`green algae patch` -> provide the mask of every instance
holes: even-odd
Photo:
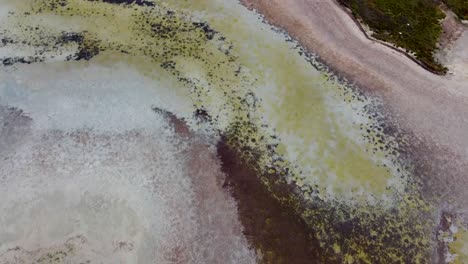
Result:
[[[186,98],[190,106],[172,105],[170,111],[185,118],[195,128],[191,115],[198,111],[206,112],[217,132],[225,136],[227,145],[255,172],[267,194],[288,213],[294,216],[317,251],[321,258],[332,263],[387,263],[400,262],[411,263],[424,262],[431,247],[431,206],[419,198],[418,189],[408,181],[408,173],[399,162],[398,145],[392,137],[385,134],[371,106],[374,102],[343,84],[321,69],[326,68],[309,56],[295,42],[276,32],[234,1],[153,1],[154,5],[139,5],[135,3],[114,4],[103,1],[68,0],[33,0],[20,2],[1,28],[3,35],[19,47],[32,50],[24,59],[35,58],[45,62],[64,61],[69,65],[88,63],[96,63],[110,67],[119,62],[136,69],[143,75],[163,84],[173,91],[173,96]],[[266,259],[281,255],[270,248],[262,247]],[[265,220],[265,227],[278,226]]]
[[[35,23],[43,26],[36,33],[60,40],[64,40],[63,33],[66,24],[74,32],[79,32],[79,52],[66,58],[78,60],[93,58],[101,52],[113,52],[114,57],[105,59],[101,55],[95,62],[110,64],[121,61],[131,65],[152,78],[174,78],[183,85],[175,85],[178,94],[190,96],[195,109],[206,109],[214,115],[221,129],[226,128],[232,123],[252,123],[259,128],[254,134],[248,129],[238,129],[238,133],[249,140],[250,147],[259,146],[260,138],[275,132],[281,139],[283,160],[273,160],[268,156],[257,157],[265,166],[291,166],[293,180],[301,187],[319,185],[318,193],[322,199],[340,198],[347,200],[357,197],[361,200],[369,198],[379,200],[384,196],[391,196],[395,188],[402,188],[404,181],[400,175],[395,176],[396,170],[391,171],[389,155],[362,140],[362,127],[370,124],[372,120],[365,120],[358,126],[360,118],[347,114],[362,112],[363,104],[356,95],[343,94],[343,87],[312,68],[302,55],[290,51],[294,44],[288,43],[280,36],[270,36],[264,32],[266,27],[261,25],[256,38],[252,34],[249,24],[238,22],[235,28],[227,23],[225,18],[210,16],[210,24],[196,18],[185,12],[176,12],[172,9],[157,5],[151,8],[137,5],[111,5],[106,2],[70,0],[56,4],[36,0],[31,2],[32,10],[37,16],[16,17],[16,24]],[[15,32],[16,37],[21,36],[33,45],[37,45],[36,36],[28,31]],[[61,25],[56,29],[47,24],[42,18],[48,16]],[[244,35],[251,43],[246,47],[243,38],[235,38],[235,34]],[[261,125],[268,125],[274,132],[263,131]],[[253,87],[264,87],[254,91]],[[225,35],[234,37],[227,40]],[[268,43],[263,40],[270,37]],[[218,25],[214,29],[211,24]]]
[[[457,264],[468,263],[468,230],[461,226],[459,227],[458,227],[454,235],[453,236],[453,240],[449,245],[449,252],[450,254],[449,259],[451,260],[450,264],[451,263]]]
[[[383,161],[379,161],[384,155],[371,154],[362,141],[355,125],[345,120],[340,120],[341,112],[335,112],[334,108],[340,105],[340,101],[334,101],[334,105],[330,105],[327,91],[332,90],[334,85],[320,80],[322,77],[315,81],[318,85],[310,85],[314,79],[301,76],[297,78],[291,73],[291,80],[296,80],[278,91],[278,101],[274,103],[273,114],[277,123],[275,127],[278,134],[283,135],[287,140],[282,141],[282,150],[288,158],[297,162],[299,168],[308,168],[308,176],[298,176],[302,181],[306,181],[312,185],[319,185],[328,184],[320,191],[332,193],[336,196],[348,193],[360,193],[378,196],[386,193],[386,189],[390,186],[389,181],[393,176]],[[353,129],[355,134],[350,134]]]

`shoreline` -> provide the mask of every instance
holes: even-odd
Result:
[[[446,75],[446,73],[433,70],[426,64],[402,49],[395,45],[391,43],[377,39],[371,36],[364,28],[364,26],[362,22],[361,22],[353,15],[351,10],[342,4],[338,2],[340,0],[333,0],[354,22],[359,29],[366,38],[374,42],[378,43],[387,47],[397,52],[398,52],[414,62],[424,69],[430,72],[431,73],[442,76]]]
[[[468,94],[467,79],[435,75],[427,71],[399,52],[368,39],[359,28],[336,1],[302,0],[294,0],[287,3],[277,0],[270,1],[262,0],[243,0],[242,4],[249,9],[253,9],[264,16],[265,21],[282,29],[299,42],[308,51],[318,55],[320,59],[335,72],[345,78],[350,85],[357,86],[360,91],[383,102],[382,106],[387,115],[396,128],[411,139],[409,146],[420,170],[431,173],[425,176],[425,183],[431,191],[435,185],[442,198],[455,201],[453,207],[468,212],[468,195],[465,191],[468,185],[464,172],[468,170],[468,140],[464,140],[468,128]]]

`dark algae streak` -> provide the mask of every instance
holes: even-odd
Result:
[[[123,4],[127,5],[134,4],[141,6],[154,6],[155,4],[155,3],[151,1],[141,0],[87,0],[90,1],[101,1],[106,3],[117,4]]]

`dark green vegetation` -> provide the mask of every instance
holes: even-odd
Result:
[[[433,59],[433,54],[437,47],[437,43],[442,29],[439,21],[444,18],[444,15],[438,6],[438,1],[434,0],[340,0],[340,2],[351,9],[353,14],[370,26],[374,32],[373,37],[393,43],[409,51],[414,53],[417,59],[433,71],[440,73],[446,73],[446,68],[442,65]],[[467,2],[462,0],[449,0],[446,2]]]
[[[443,0],[445,4],[449,7],[457,14],[459,18],[463,19],[468,20],[468,0]]]

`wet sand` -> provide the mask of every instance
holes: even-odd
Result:
[[[425,175],[420,175],[425,182],[428,192],[437,191],[443,199],[450,197],[451,203],[460,209],[468,208],[468,193],[464,191],[468,186],[468,179],[465,172],[468,168],[468,141],[466,137],[468,129],[468,79],[462,75],[438,76],[427,71],[400,53],[366,38],[352,19],[336,1],[304,0],[281,1],[277,0],[243,0],[244,5],[264,15],[267,22],[284,29],[310,51],[317,54],[325,63],[367,95],[375,96],[382,99],[384,109],[398,130],[411,137],[410,151]]]

